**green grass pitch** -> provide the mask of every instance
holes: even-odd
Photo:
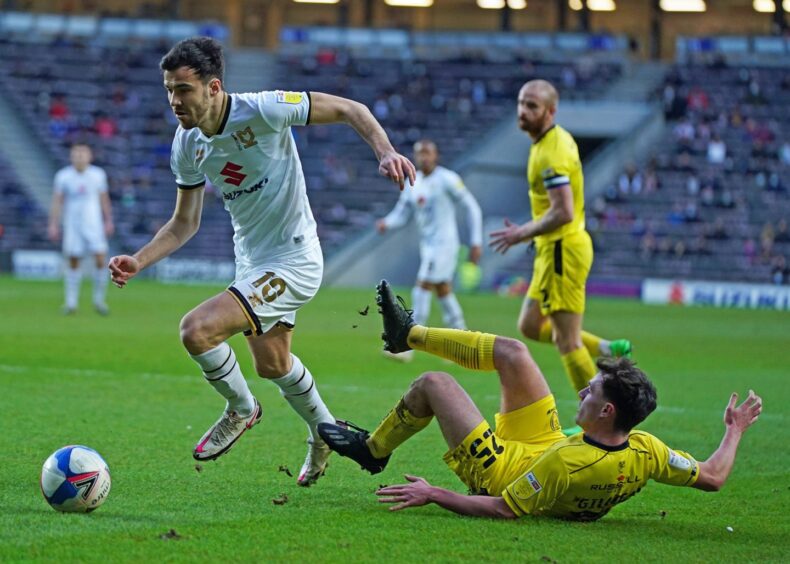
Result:
[[[460,517],[433,506],[390,514],[372,495],[378,484],[400,483],[405,472],[423,476],[435,484],[463,492],[463,487],[440,460],[445,447],[435,423],[396,452],[385,473],[370,477],[347,459],[333,458],[326,476],[310,489],[301,489],[280,467],[297,473],[305,452],[306,430],[272,385],[255,377],[242,337],[232,341],[253,391],[264,406],[264,419],[229,454],[197,471],[190,449],[224,406],[179,345],[178,326],[181,315],[221,288],[161,285],[137,280],[124,290],[109,288],[110,318],[97,317],[89,308],[89,286],[84,284],[82,308],[76,317],[60,316],[62,285],[0,278],[0,413],[2,424],[2,487],[0,491],[0,561],[56,560],[61,561],[415,562],[495,561],[500,562],[581,561],[790,561],[789,490],[790,316],[782,312],[648,307],[632,301],[590,300],[585,328],[611,338],[626,336],[634,341],[637,360],[657,384],[660,408],[641,427],[703,460],[717,447],[723,428],[721,417],[730,392],[754,389],[764,397],[764,416],[745,437],[729,484],[717,495],[654,484],[600,521],[584,524],[529,518],[507,523]],[[415,377],[430,368],[455,374],[491,421],[498,405],[498,385],[494,374],[470,372],[423,354],[408,366],[389,361],[380,355],[380,323],[371,291],[326,289],[298,315],[293,349],[313,371],[325,400],[336,415],[372,429]],[[44,459],[59,447],[77,442],[99,450],[111,467],[113,487],[106,505],[90,515],[60,514],[48,507],[39,490],[39,473]],[[460,296],[470,327],[514,337],[519,300],[488,295]],[[557,395],[563,423],[571,422],[576,404],[554,349],[536,343],[530,347]],[[370,305],[367,317],[357,313]]]

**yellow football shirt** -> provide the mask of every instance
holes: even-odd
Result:
[[[580,433],[552,445],[527,469],[526,473],[507,487],[502,494],[506,502],[517,515],[545,515],[568,519],[586,521],[596,520],[608,513],[611,508],[640,492],[649,479],[670,485],[692,486],[699,476],[699,466],[696,460],[685,452],[673,450],[651,434],[640,431],[632,431],[627,442],[617,447],[608,447],[595,442]]]
[[[569,184],[572,192],[574,216],[572,221],[551,232],[535,237],[535,242],[539,244],[558,240],[562,237],[585,229],[584,195],[583,190],[583,173],[577,145],[571,134],[558,125],[554,125],[542,137],[531,145],[527,172],[530,200],[533,220],[538,220],[547,212],[550,206],[548,191]]]

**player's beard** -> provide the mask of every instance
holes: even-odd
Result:
[[[519,118],[519,126],[522,130],[535,137],[540,135],[545,127],[547,114],[548,114],[548,109],[544,109],[544,110],[540,117],[533,120],[527,119],[523,120]]]

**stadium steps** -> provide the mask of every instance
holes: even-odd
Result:
[[[233,49],[228,51],[226,61],[226,89],[230,92],[256,92],[264,90],[272,90],[279,87],[271,82],[276,75],[276,59],[274,55],[257,49]]]
[[[18,110],[9,100],[5,93],[0,90],[0,122],[3,126],[0,130],[0,151],[5,155],[7,163],[14,171],[19,181],[27,191],[44,209],[48,209],[51,196],[52,181],[57,168],[51,158],[48,150],[35,135]]]
[[[622,75],[612,85],[604,95],[604,99],[611,100],[639,102],[648,101],[663,82],[668,68],[665,64],[658,62],[647,62],[625,67]]]

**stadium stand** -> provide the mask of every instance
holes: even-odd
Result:
[[[4,56],[0,62],[0,89],[19,109],[59,164],[67,163],[67,145],[75,139],[87,140],[94,148],[96,163],[108,170],[117,219],[116,247],[123,251],[136,249],[149,238],[170,215],[175,192],[169,166],[170,143],[176,123],[168,107],[157,68],[159,59],[169,46],[167,42],[129,41],[116,46],[59,36],[48,43],[35,43],[9,38],[0,39]],[[482,50],[444,58],[370,58],[339,48],[323,48],[307,54],[284,53],[279,57],[276,76],[262,82],[260,87],[324,91],[353,98],[367,104],[387,129],[395,145],[408,152],[413,141],[425,136],[436,139],[447,163],[452,161],[513,110],[513,95],[527,78],[541,76],[562,85],[563,96],[576,98],[597,97],[621,71],[619,63],[598,61],[586,56],[545,61],[514,55],[489,60]],[[325,254],[329,255],[392,206],[398,195],[378,174],[373,154],[352,130],[338,125],[295,130]],[[180,253],[181,257],[232,259],[232,229],[218,198],[207,198],[201,231]]]
[[[646,155],[641,166],[630,166],[601,195],[588,202],[589,227],[597,244],[593,277],[640,280],[649,277],[788,283],[786,261],[790,253],[787,219],[790,215],[787,179],[790,165],[790,71],[785,68],[747,67],[726,67],[721,59],[709,65],[678,65],[668,74],[661,96],[670,125],[666,138],[651,155]]]

